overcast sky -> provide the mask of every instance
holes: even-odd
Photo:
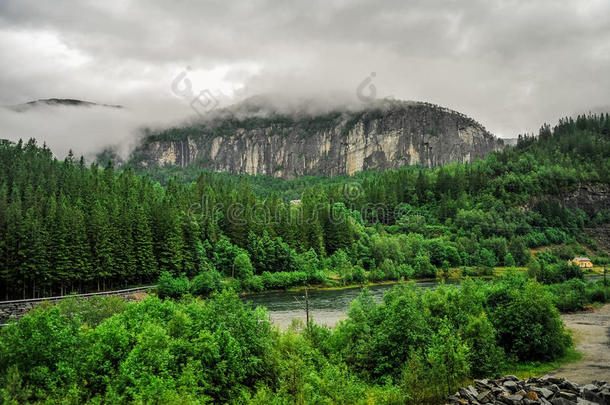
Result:
[[[239,2],[221,1],[113,0],[0,0],[0,104],[7,105],[42,98],[73,98],[128,106],[135,116],[128,119],[130,129],[135,121],[161,122],[193,114],[189,96],[172,90],[172,82],[179,75],[190,80],[194,94],[206,89],[223,104],[259,93],[282,93],[291,97],[304,96],[324,97],[331,92],[356,100],[356,89],[370,74],[378,97],[428,101],[462,111],[478,120],[494,133],[505,138],[536,130],[544,122],[554,122],[561,116],[608,109],[610,90],[610,1],[595,0],[503,1],[475,0],[320,1],[258,0]],[[0,115],[0,123],[12,138],[20,132],[16,118]],[[92,119],[95,137],[104,137],[106,117]],[[115,127],[115,133],[104,138],[117,142],[125,135]],[[32,122],[25,128],[41,138],[46,135],[36,131]],[[86,121],[77,128],[87,128]]]

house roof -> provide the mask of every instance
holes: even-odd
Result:
[[[572,260],[585,261],[592,261],[587,257],[576,257]]]

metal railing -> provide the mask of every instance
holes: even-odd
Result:
[[[60,296],[56,296],[39,298],[25,299],[4,301],[0,301],[0,306],[5,305],[25,303],[30,303],[48,301],[54,301],[61,300],[66,298],[81,297],[101,296],[110,295],[115,295],[125,293],[148,290],[156,287],[156,285],[148,285],[150,286],[145,286],[126,289],[106,291],[100,292],[80,294],[71,294]]]

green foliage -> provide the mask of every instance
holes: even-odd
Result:
[[[593,303],[605,303],[610,301],[610,286],[605,286],[600,282],[599,284],[593,287],[587,289],[586,293],[588,302]]]
[[[160,276],[157,285],[157,292],[160,298],[179,298],[188,293],[191,287],[188,278],[182,276],[175,278],[168,272],[163,272]]]
[[[585,288],[585,283],[579,279],[572,279],[560,284],[549,285],[549,290],[554,296],[555,300],[555,304],[558,309],[563,312],[582,310],[587,300]]]
[[[168,401],[173,402],[178,399],[190,403],[223,402],[239,399],[245,390],[253,393],[255,381],[266,382],[276,375],[277,369],[272,356],[273,335],[264,310],[246,308],[234,294],[225,293],[209,301],[192,301],[180,304],[150,297],[103,321],[93,329],[82,326],[77,318],[70,319],[56,307],[42,308],[27,315],[18,322],[3,329],[0,335],[0,344],[2,368],[0,379],[4,382],[18,378],[22,386],[21,395],[29,400],[50,400],[56,403],[67,394],[74,395],[73,402],[83,402],[87,400],[119,403]]]
[[[557,245],[537,260],[542,266],[537,277],[548,284],[573,277],[555,266],[565,262],[579,250],[576,240],[595,250],[597,264],[607,256],[581,230],[608,222],[610,215],[604,209],[588,217],[582,210],[565,207],[556,196],[576,191],[584,184],[610,184],[610,170],[606,161],[610,148],[606,115],[592,115],[562,120],[553,128],[546,126],[540,138],[521,137],[518,145],[471,163],[451,163],[438,168],[407,167],[383,172],[372,171],[330,178],[309,176],[287,181],[266,176],[233,175],[199,170],[205,161],[185,168],[173,167],[146,169],[125,165],[117,171],[109,160],[103,168],[96,164],[87,167],[71,155],[62,161],[55,160],[47,147],[38,147],[34,140],[15,143],[0,142],[0,295],[7,299],[57,295],[154,282],[163,271],[193,278],[212,264],[223,277],[234,276],[236,259],[241,272],[232,286],[257,290],[262,284],[250,276],[246,255],[256,276],[266,272],[308,272],[308,282],[326,283],[326,275],[339,271],[342,284],[363,280],[360,269],[356,277],[354,266],[363,267],[371,280],[398,279],[412,266],[414,277],[435,277],[437,267],[444,270],[461,266],[477,266],[487,270],[496,265],[524,266],[530,261],[528,248]],[[343,124],[349,133],[351,122],[371,122],[379,118],[380,110],[363,113],[330,114],[296,120],[278,116],[218,120],[207,125],[170,129],[149,139],[182,141],[189,137],[222,137],[241,128],[250,130],[275,123],[277,132],[296,131],[304,136],[310,131]],[[342,250],[350,261],[334,269],[327,258]]]
[[[595,302],[608,302],[610,290],[600,282],[584,284],[581,270],[565,263],[575,254],[584,254],[577,241],[595,250],[595,264],[606,263],[607,257],[581,230],[610,221],[608,210],[591,215],[562,205],[555,196],[575,191],[583,184],[610,184],[608,115],[563,119],[553,129],[545,125],[538,138],[522,137],[517,146],[471,163],[454,163],[435,168],[408,167],[384,172],[362,172],[351,176],[298,178],[287,182],[275,178],[200,171],[200,167],[170,167],[135,171],[128,166],[115,170],[110,161],[102,168],[95,164],[88,168],[71,155],[58,162],[47,148],[34,143],[0,141],[0,294],[5,298],[25,298],[157,282],[159,297],[183,298],[178,302],[150,297],[140,303],[126,304],[115,299],[67,300],[55,306],[44,304],[0,331],[0,396],[13,402],[118,403],[437,403],[470,376],[491,376],[501,371],[505,361],[542,361],[559,359],[571,343],[556,310],[576,310]],[[480,275],[497,265],[527,266],[531,281],[511,273],[498,282],[464,282],[461,288],[443,286],[426,293],[403,283],[387,293],[379,305],[366,290],[351,305],[347,318],[332,330],[310,325],[283,332],[273,329],[264,310],[246,307],[230,289],[256,291],[325,282],[337,273],[343,284],[417,277],[435,277],[437,268],[465,267]],[[168,131],[155,135],[157,140],[182,140],[192,136],[226,136],[238,128],[253,129],[279,122],[278,130],[306,134],[344,122],[344,117],[332,115],[296,121],[283,117],[261,117]],[[369,126],[382,112],[348,116],[343,128],[347,134],[359,120]],[[531,259],[528,248],[553,245]],[[204,300],[189,298],[188,293],[211,297]]]
[[[493,252],[490,251],[484,248],[482,248],[480,254],[480,264],[484,266],[485,267],[494,267],[496,264],[496,257]]]
[[[540,269],[535,273],[535,277],[541,282],[545,284],[549,284],[560,283],[567,280],[576,279],[582,280],[584,276],[582,269],[575,265],[571,265],[566,262],[555,263],[551,264],[545,264],[543,261],[540,265]]]
[[[558,311],[554,305],[553,295],[541,285],[533,281],[525,281],[514,276],[497,285],[490,291],[488,299],[490,304],[489,318],[497,330],[500,344],[509,354],[514,355],[521,360],[533,359],[552,360],[562,356],[571,343],[570,338],[564,328]]]
[[[252,309],[230,291],[214,293],[206,300],[187,298],[177,301],[147,297],[142,302],[126,304],[110,298],[90,300],[68,299],[55,306],[46,303],[0,331],[0,394],[18,403],[39,401],[58,402],[126,403],[137,402],[207,403],[331,403],[335,402],[410,403],[437,403],[472,377],[494,376],[505,368],[507,355],[529,362],[558,359],[570,343],[553,302],[553,295],[579,288],[586,293],[604,288],[601,283],[582,286],[582,281],[573,279],[563,285],[547,287],[510,273],[505,279],[495,282],[465,280],[460,288],[443,285],[434,290],[423,291],[411,283],[398,285],[386,293],[381,303],[377,303],[366,289],[351,304],[347,317],[332,330],[313,324],[306,328],[298,322],[285,332],[273,329],[263,308]],[[251,278],[275,277],[296,272],[278,272]],[[209,269],[200,276],[208,274],[217,279]]]
[[[429,277],[436,277],[436,270],[430,262],[430,257],[426,254],[418,254],[415,259],[413,265],[416,277],[420,277],[424,278]]]
[[[194,277],[191,287],[191,292],[195,295],[206,296],[216,292],[220,291],[221,287],[221,275],[214,269],[209,269]]]
[[[308,274],[304,272],[281,272],[273,273],[269,272],[265,272],[260,276],[255,276],[255,278],[260,278],[265,289],[285,289],[292,286],[305,284],[309,278]]]
[[[477,377],[492,376],[497,375],[505,366],[505,354],[503,348],[498,345],[496,330],[491,323],[484,312],[476,316],[471,315],[461,331],[462,336],[470,349],[469,354],[472,374]]]
[[[242,252],[237,255],[234,260],[233,265],[233,273],[235,277],[242,279],[247,279],[251,278],[254,274],[252,265],[249,257],[246,252]]]

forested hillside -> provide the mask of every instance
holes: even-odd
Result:
[[[194,183],[165,179],[165,172],[155,171],[155,178],[164,180],[162,185],[147,175],[125,168],[89,166],[70,155],[62,161],[55,160],[48,148],[37,146],[35,140],[16,144],[0,142],[0,296],[4,298],[37,297],[156,281],[162,272],[206,281],[200,292],[208,292],[228,284],[235,289],[258,290],[307,283],[330,283],[331,274],[341,283],[435,276],[438,270],[468,266],[482,273],[496,265],[526,265],[530,260],[530,248],[553,245],[552,249],[536,259],[544,264],[541,277],[558,277],[557,268],[568,258],[586,248],[602,261],[605,254],[582,231],[610,220],[610,212],[603,207],[590,213],[565,207],[557,196],[578,190],[584,185],[593,185],[607,191],[610,180],[610,116],[598,115],[561,120],[554,128],[543,126],[538,137],[522,137],[516,147],[492,154],[486,160],[463,164],[455,163],[432,169],[409,167],[382,173],[362,172],[352,177],[299,179],[289,182],[273,179],[202,172]]]

